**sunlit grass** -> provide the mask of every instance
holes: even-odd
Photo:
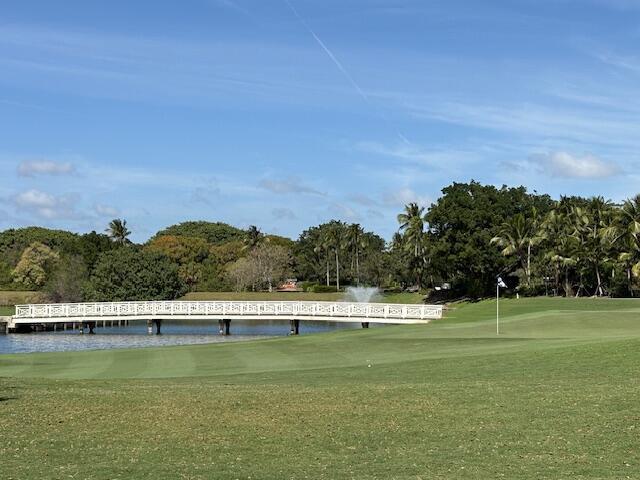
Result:
[[[149,349],[0,356],[0,478],[326,478],[480,479],[637,478],[640,462],[639,413],[640,301],[534,299],[502,301],[502,336],[495,336],[495,302],[462,305],[449,311],[449,318],[423,326],[401,326],[273,339],[246,343]]]
[[[282,301],[343,301],[347,298],[344,292],[315,293],[309,292],[193,292],[188,294],[182,299],[189,300],[248,300],[261,301],[265,300]],[[380,294],[373,298],[373,301],[379,302],[398,303],[422,303],[423,296],[416,293],[394,293],[392,294]]]

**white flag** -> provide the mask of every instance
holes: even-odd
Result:
[[[497,280],[497,285],[502,288],[507,288],[507,286],[504,282],[501,277],[498,277]]]

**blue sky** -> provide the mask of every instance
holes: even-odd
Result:
[[[640,192],[637,172],[640,150],[640,0],[507,0],[503,1],[297,0],[73,1],[6,0],[0,4],[0,224],[0,229],[34,224],[80,231],[102,230],[112,217],[125,217],[139,242],[164,226],[187,220],[225,221],[242,227],[255,223],[264,231],[295,237],[305,228],[333,218],[358,223],[388,238],[397,228],[395,216],[409,200],[429,205],[450,182],[475,180],[496,185],[521,185],[556,197],[561,194],[602,195],[616,202]]]

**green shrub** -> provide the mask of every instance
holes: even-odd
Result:
[[[330,293],[335,292],[337,291],[336,286],[333,286],[321,285],[318,284],[314,286],[312,292],[315,293]]]

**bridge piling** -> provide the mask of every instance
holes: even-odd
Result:
[[[299,335],[299,323],[300,321],[296,319],[297,320],[290,320],[290,335]]]
[[[156,335],[161,335],[161,328],[162,320],[160,319],[156,319],[152,322],[154,322],[156,326]]]
[[[219,335],[224,335],[224,320],[220,319],[219,321],[218,319],[219,331]]]
[[[363,329],[368,329],[369,327],[369,322],[362,322],[361,325]]]
[[[224,321],[225,331],[224,335],[228,336],[229,334],[230,336],[230,326],[231,320],[229,319],[225,319]]]
[[[153,334],[153,320],[147,320],[147,332],[149,335]]]

